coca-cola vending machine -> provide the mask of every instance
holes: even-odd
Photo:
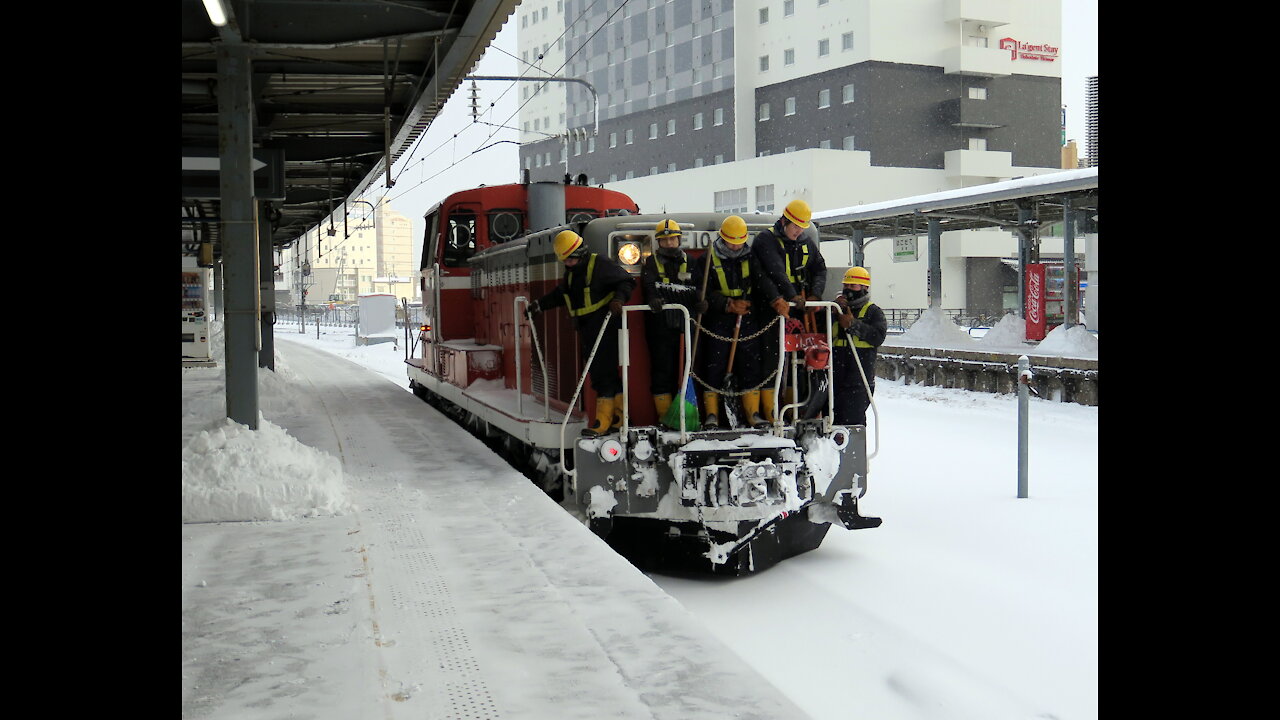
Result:
[[[1062,262],[1056,263],[1029,263],[1026,267],[1026,297],[1025,308],[1026,340],[1042,341],[1050,331],[1065,322],[1065,311],[1067,287],[1065,283],[1065,267]],[[1077,287],[1080,279],[1081,267],[1076,265]]]

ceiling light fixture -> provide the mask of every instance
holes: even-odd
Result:
[[[222,0],[203,0],[203,3],[213,25],[220,27],[227,25],[227,14],[222,2]]]

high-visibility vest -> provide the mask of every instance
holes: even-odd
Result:
[[[661,283],[671,283],[670,279],[667,277],[665,269],[665,264],[660,260],[655,257],[654,259]],[[679,278],[679,276],[687,274],[687,258],[680,263],[677,273]]]
[[[875,346],[858,337],[846,332],[842,329],[833,340],[833,346],[842,347],[849,345],[846,335],[853,338],[854,343],[854,347],[863,348],[874,348]],[[860,320],[864,318],[872,303],[868,300],[860,309],[856,317]]]
[[[716,271],[721,290],[721,294],[727,297],[739,297],[745,294],[745,289],[729,289],[727,279],[719,257],[713,250],[709,250],[712,259],[713,265]],[[741,263],[742,278],[744,286],[748,284],[747,281],[750,271],[749,261],[745,258]]]
[[[778,237],[781,253],[784,258],[785,263],[786,277],[798,290],[804,275],[804,271],[808,264],[809,246],[807,242],[801,241],[802,256],[800,268],[793,274],[791,263],[791,258],[786,246],[782,239]]]
[[[583,316],[595,311],[607,304],[613,299],[615,292],[611,291],[603,298],[595,303],[591,302],[591,281],[596,260],[599,255],[591,253],[587,265],[586,280],[583,293],[583,307],[579,309],[574,308],[570,294],[566,292],[565,297],[565,302],[570,315]]]

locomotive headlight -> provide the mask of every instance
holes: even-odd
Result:
[[[618,247],[618,257],[619,261],[626,265],[634,265],[640,260],[641,254],[639,245],[633,242],[627,242]]]

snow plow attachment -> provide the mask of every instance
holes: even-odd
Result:
[[[879,527],[881,519],[860,515],[856,500],[866,492],[865,427],[825,426],[821,419],[778,429],[697,432],[681,443],[679,433],[652,427],[630,428],[625,436],[577,440],[574,457],[576,473],[572,495],[592,530],[632,563],[644,570],[742,575],[760,571],[780,561],[819,547],[832,523],[851,530]]]

